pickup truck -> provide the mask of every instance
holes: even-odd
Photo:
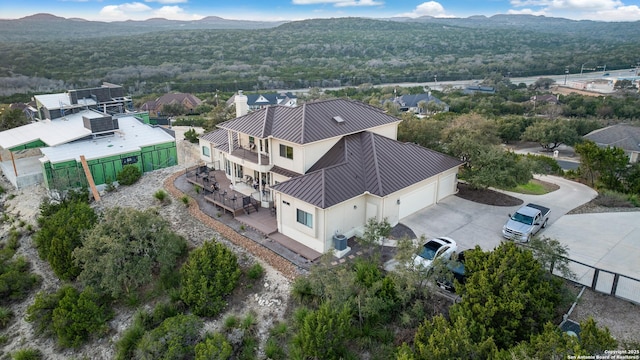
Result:
[[[549,217],[550,209],[533,203],[529,203],[516,211],[513,215],[509,214],[509,218],[503,227],[502,232],[503,236],[508,239],[517,240],[523,242],[527,242],[541,229],[546,227]]]

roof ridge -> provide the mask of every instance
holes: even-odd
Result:
[[[266,133],[267,122],[269,111],[270,108],[268,107],[264,113],[265,113],[263,119],[262,130],[261,137],[264,138]]]
[[[303,144],[305,143],[305,126],[306,110],[306,106],[307,104],[306,103],[302,105],[302,109],[301,126],[300,143]]]
[[[374,134],[370,132],[366,131],[364,132],[368,135],[369,135],[371,141],[372,159],[373,159],[377,185],[380,192],[381,194],[385,193],[383,191],[382,182],[380,177],[380,173],[378,163],[378,158],[375,140]]]

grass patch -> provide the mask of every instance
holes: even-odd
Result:
[[[535,179],[531,179],[527,184],[519,185],[514,188],[504,189],[510,191],[523,194],[534,195],[543,195],[554,191],[559,188],[557,185]]]

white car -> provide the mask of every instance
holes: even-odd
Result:
[[[426,268],[430,267],[434,260],[438,258],[450,259],[452,255],[457,249],[457,245],[455,241],[448,237],[438,237],[428,240],[422,247],[419,252],[414,258],[414,266]]]

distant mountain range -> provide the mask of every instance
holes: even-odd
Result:
[[[215,16],[209,16],[200,20],[186,21],[157,18],[140,21],[133,20],[109,22],[93,21],[77,18],[66,18],[44,13],[40,13],[18,19],[0,20],[0,41],[11,42],[42,40],[55,40],[93,38],[140,34],[160,31],[216,29],[223,30],[250,30],[274,28],[287,23],[296,23],[304,27],[332,19],[313,19],[293,22],[281,21],[265,21],[231,20]],[[554,34],[580,34],[605,39],[612,33],[636,37],[640,30],[640,21],[632,22],[601,22],[586,20],[579,21],[560,18],[528,15],[495,15],[490,17],[482,16],[473,16],[466,18],[438,18],[426,16],[416,18],[400,17],[370,20],[388,21],[411,24],[435,24],[446,26],[477,28],[509,28]]]

